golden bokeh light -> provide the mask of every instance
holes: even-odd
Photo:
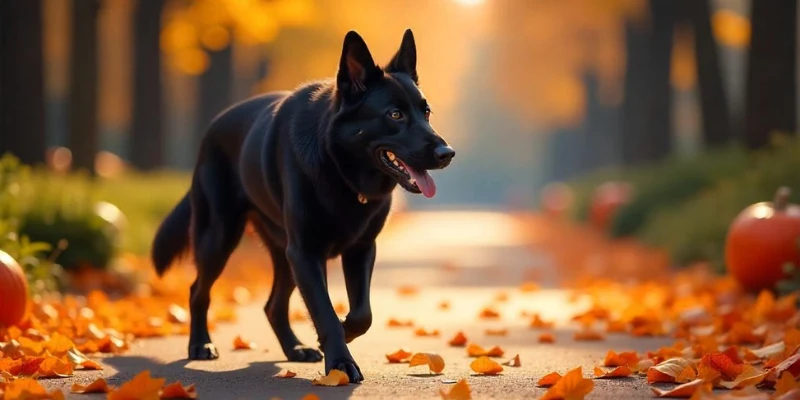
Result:
[[[749,46],[751,33],[751,25],[749,19],[732,11],[723,9],[715,12],[712,17],[712,24],[714,36],[721,44],[737,48],[745,47]]]

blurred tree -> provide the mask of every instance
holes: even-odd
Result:
[[[10,151],[24,162],[31,164],[44,163],[46,148],[42,24],[42,0],[1,0],[0,5],[0,154]]]
[[[748,147],[756,149],[768,144],[770,136],[775,131],[794,133],[797,127],[797,65],[796,58],[797,36],[797,0],[761,0],[751,2],[752,33],[748,65],[745,113],[745,128],[744,141]]]
[[[204,136],[207,128],[214,117],[230,105],[232,97],[232,75],[233,63],[231,46],[227,45],[226,47],[215,51],[211,51],[209,65],[205,72],[200,76],[198,81],[199,89],[198,87],[199,106],[197,114],[197,127],[200,137]]]
[[[702,129],[704,145],[708,148],[717,146],[727,143],[733,136],[728,101],[725,93],[720,66],[717,44],[712,31],[712,20],[710,0],[684,0],[681,5],[686,12],[693,31],[695,56],[702,115]]]
[[[623,106],[620,144],[621,148],[622,162],[627,165],[640,163],[642,159],[641,149],[644,145],[643,133],[647,128],[647,109],[646,101],[648,97],[647,85],[648,77],[648,27],[642,21],[625,21],[625,39],[626,69],[624,83]]]
[[[139,0],[135,10],[134,23],[134,70],[132,131],[130,138],[130,160],[136,168],[147,171],[162,167],[164,163],[164,157],[165,139],[162,126],[162,117],[161,52],[159,41],[161,29],[161,15],[167,0]]]
[[[613,122],[616,107],[611,107],[601,102],[599,82],[595,73],[587,72],[584,76],[584,85],[586,89],[586,106],[585,117],[581,128],[584,132],[586,149],[581,157],[583,161],[581,172],[587,172],[599,168],[611,166],[617,162],[615,149],[619,142]]]
[[[101,4],[100,0],[78,0],[72,2],[71,66],[70,71],[71,79],[69,103],[69,133],[68,146],[72,152],[73,168],[88,170],[93,176],[95,173],[94,163],[98,148],[99,142],[97,116],[97,83],[98,79],[97,40],[97,17]]]

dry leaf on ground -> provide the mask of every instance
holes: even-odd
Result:
[[[555,341],[555,337],[550,333],[543,333],[539,335],[538,340],[539,343],[554,343]]]
[[[422,327],[420,327],[414,331],[415,336],[426,337],[438,337],[440,333],[439,329],[427,330]]]
[[[649,368],[647,372],[647,383],[653,383],[662,382],[667,383],[671,383],[675,382],[677,377],[688,367],[692,366],[691,362],[682,358],[671,358]]]
[[[593,371],[596,378],[602,379],[613,378],[619,378],[628,377],[632,375],[633,371],[627,366],[619,366],[610,371],[607,372],[596,366]]]
[[[575,332],[574,336],[574,340],[579,341],[600,341],[605,340],[605,336],[600,332],[588,329]]]
[[[162,378],[152,378],[149,370],[145,370],[138,374],[129,381],[123,384],[117,389],[108,393],[108,400],[128,400],[132,399],[145,400],[155,400],[159,399],[159,394],[164,385],[166,380]]]
[[[399,349],[393,353],[385,355],[389,363],[401,363],[407,361],[413,354],[403,349]]]
[[[629,366],[635,366],[639,361],[639,355],[635,352],[625,352],[617,353],[612,350],[609,350],[606,356],[604,361],[603,366],[608,367]]]
[[[697,390],[703,386],[704,382],[702,379],[696,379],[696,380],[677,386],[668,390],[658,389],[660,388],[650,387],[655,396],[659,397],[682,398],[689,398],[693,396]]]
[[[789,373],[783,373],[776,382],[775,387],[775,396],[783,395],[791,391],[796,389],[800,389],[800,382],[797,381],[796,378]]]
[[[292,378],[298,375],[294,372],[290,370],[286,369],[283,369],[277,373],[273,375],[273,377],[280,378]]]
[[[412,367],[422,365],[428,365],[431,372],[435,374],[441,373],[445,366],[445,363],[443,359],[440,355],[433,353],[415,353],[409,361],[409,367]]]
[[[7,383],[3,389],[5,399],[11,399],[52,400],[64,400],[64,395],[60,390],[55,390],[48,392],[37,380],[30,378],[20,378]]]
[[[540,287],[537,283],[529,281],[527,281],[522,283],[519,287],[520,291],[528,293],[537,291],[541,288]]]
[[[488,350],[474,343],[470,343],[467,347],[467,353],[469,357],[478,357],[482,356],[495,357],[503,357],[504,351],[498,346],[494,346]]]
[[[327,386],[331,387],[340,386],[345,386],[349,384],[349,378],[345,372],[336,369],[332,369],[326,376],[322,377],[312,380],[312,384],[316,386]]]
[[[387,325],[389,327],[413,327],[414,325],[413,321],[411,320],[401,320],[393,318],[392,318],[388,320]]]
[[[495,375],[503,371],[503,367],[499,364],[493,360],[485,356],[481,356],[476,359],[470,364],[470,368],[474,371],[486,375]]]
[[[533,315],[529,324],[530,327],[534,329],[549,329],[553,327],[555,323],[542,320],[542,319],[538,313]]]
[[[728,380],[733,380],[744,371],[744,364],[734,362],[726,353],[711,353],[703,356],[699,362],[699,366],[707,366],[719,372],[722,376],[724,378]]]
[[[468,340],[466,336],[464,335],[462,331],[458,331],[453,338],[449,340],[448,344],[451,346],[456,347],[462,347],[466,344]]]
[[[488,307],[484,307],[478,315],[479,319],[499,319],[500,317],[500,313],[496,310],[494,308]]]
[[[578,367],[570,371],[566,374],[541,397],[540,400],[554,400],[559,399],[581,400],[593,390],[594,386],[594,382],[590,379],[584,378],[582,374],[582,368]]]
[[[160,397],[162,399],[197,399],[198,395],[194,383],[188,386],[184,386],[178,381],[169,384],[165,386],[162,390]]]
[[[111,388],[103,378],[99,378],[85,386],[77,383],[74,383],[71,387],[70,391],[73,393],[78,393],[82,394],[87,393],[105,393],[110,391],[114,388],[112,386]]]
[[[743,388],[757,385],[761,383],[769,372],[760,370],[750,365],[744,365],[742,372],[732,381],[723,381],[719,382],[719,385],[728,389],[741,389]]]
[[[241,336],[237,335],[234,340],[233,342],[233,346],[234,350],[247,350],[254,349],[256,346],[254,342],[248,341],[243,340]]]
[[[449,302],[447,301],[441,301],[437,306],[439,310],[449,310],[450,308],[451,307]]]
[[[486,329],[484,333],[488,336],[506,336],[508,333],[508,329],[504,328],[502,329]]]
[[[503,365],[505,365],[513,367],[520,367],[521,363],[519,355],[517,354],[512,358],[502,364]]]
[[[562,375],[556,372],[552,372],[539,379],[536,386],[545,387],[549,387],[555,385],[562,377]]]
[[[440,389],[440,395],[443,400],[471,400],[471,390],[466,379],[462,379],[451,387],[449,391],[445,391],[445,388]]]

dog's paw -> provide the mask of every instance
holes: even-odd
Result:
[[[219,358],[219,354],[215,346],[211,343],[204,343],[202,344],[190,344],[188,358],[192,360],[214,360]]]
[[[301,345],[298,345],[286,353],[288,361],[297,362],[317,362],[322,361],[323,357],[322,353],[318,350],[313,348]]]
[[[358,366],[355,362],[351,361],[332,362],[333,366],[331,369],[336,369],[346,373],[349,378],[350,383],[358,383],[363,382],[364,378]],[[329,369],[326,373],[330,373]]]

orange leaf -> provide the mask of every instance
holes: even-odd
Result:
[[[499,319],[500,317],[500,313],[494,309],[489,307],[484,307],[479,314],[479,318],[482,319]]]
[[[125,383],[116,390],[109,392],[107,400],[128,400],[132,399],[143,400],[155,400],[159,399],[159,393],[166,382],[164,378],[152,378],[149,370],[144,370],[129,381]]]
[[[440,389],[440,394],[443,400],[471,400],[471,389],[468,384],[466,379],[462,379],[452,386],[449,392],[445,392],[445,389]]]
[[[533,292],[539,290],[540,286],[537,283],[529,281],[525,281],[527,282],[523,282],[520,286],[520,291],[525,292]]]
[[[574,334],[574,340],[579,341],[600,341],[606,339],[602,333],[588,329],[584,329],[586,330],[579,331]]]
[[[345,386],[349,384],[349,378],[346,373],[336,369],[332,369],[327,376],[312,380],[312,384],[316,386],[327,386],[331,387],[340,386]]]
[[[409,359],[413,354],[404,349],[400,349],[395,352],[390,354],[385,355],[387,359],[390,363],[400,363],[405,361]]]
[[[24,359],[18,360],[9,360],[4,362],[0,362],[0,371],[5,371],[14,376],[31,376],[37,373],[41,364],[42,364],[45,359],[44,357],[25,357]]]
[[[66,354],[67,359],[73,367],[77,368],[79,367],[83,369],[90,370],[102,370],[102,366],[98,363],[90,359],[76,348],[71,348]]]
[[[282,369],[282,370],[275,374],[273,377],[280,378],[292,378],[298,375],[294,372],[286,369]]]
[[[618,354],[610,349],[605,358],[603,366],[609,367],[626,366],[631,366],[636,365],[639,361],[639,357],[636,352],[622,352]]]
[[[302,397],[301,400],[320,400],[320,399],[316,394],[310,393]]]
[[[416,336],[425,337],[438,337],[440,333],[438,329],[428,330],[422,327],[417,328],[414,333]]]
[[[63,335],[55,331],[48,341],[44,343],[44,348],[49,351],[52,355],[59,356],[59,357],[67,353],[71,349],[75,347],[74,343],[70,339]]]
[[[537,386],[544,387],[549,387],[555,385],[562,377],[559,373],[555,372],[553,372],[543,377],[537,382]]]
[[[64,395],[58,389],[48,393],[46,389],[37,381],[31,378],[21,378],[6,383],[4,388],[3,388],[5,399],[58,400],[64,400]]]
[[[468,339],[466,337],[461,330],[460,332],[459,330],[453,338],[448,341],[449,345],[455,347],[461,347],[465,345],[466,345]]]
[[[414,325],[413,321],[409,320],[400,320],[393,318],[391,318],[387,323],[388,328],[389,327],[411,327]]]
[[[420,365],[428,365],[431,372],[436,374],[441,373],[445,366],[445,363],[443,359],[440,355],[433,353],[415,353],[409,361],[409,367],[412,367]]]
[[[721,373],[712,367],[701,363],[698,367],[698,372],[697,376],[704,381],[711,383],[715,385],[721,378]]]
[[[664,382],[669,383],[675,382],[676,378],[688,367],[692,365],[690,361],[680,358],[671,358],[649,368],[647,372],[647,379],[648,383]]]
[[[398,295],[403,296],[409,296],[417,294],[419,290],[416,286],[410,285],[404,285],[397,288]]]
[[[676,377],[675,382],[678,383],[686,383],[695,380],[697,377],[697,373],[693,367],[690,366],[686,368]]]
[[[548,329],[553,327],[555,323],[551,322],[547,322],[541,319],[540,315],[538,313],[533,315],[530,323],[529,326],[534,329]]]
[[[657,397],[688,398],[692,397],[695,392],[703,386],[704,381],[701,379],[696,379],[696,380],[677,386],[669,390],[664,390],[657,388],[651,387],[651,389]]]
[[[594,374],[596,378],[602,378],[600,379],[609,378],[614,378],[629,377],[634,372],[627,366],[619,366],[609,372],[605,372],[601,369],[597,367],[594,368]]]
[[[194,384],[188,386],[184,386],[178,381],[164,386],[160,396],[161,399],[197,399],[198,395]]]
[[[71,364],[62,360],[59,358],[50,356],[46,358],[39,366],[39,376],[43,378],[67,377],[73,375],[73,368]]]
[[[706,365],[720,372],[723,378],[730,380],[733,380],[743,372],[744,368],[743,364],[737,364],[727,355],[723,353],[711,353],[703,356],[700,361],[700,365]]]
[[[508,294],[505,292],[498,292],[495,296],[494,300],[497,302],[504,302],[508,301]]]
[[[606,333],[622,333],[626,331],[627,329],[627,324],[622,321],[617,320],[607,321]]]
[[[779,376],[783,371],[787,371],[794,376],[800,376],[800,358],[800,353],[797,353],[776,365],[771,371],[775,376]]]
[[[506,336],[508,333],[508,329],[503,328],[505,329],[486,329],[484,333],[488,336]]]
[[[485,356],[481,356],[473,361],[470,365],[470,368],[474,371],[486,375],[495,375],[503,371],[503,367],[499,364],[491,359]]]
[[[555,341],[555,337],[550,333],[542,333],[539,337],[538,339],[539,343],[554,343]]]
[[[246,341],[241,338],[241,336],[237,335],[234,340],[233,343],[234,350],[247,350],[254,349],[256,346],[254,342]]]
[[[74,383],[71,387],[70,391],[73,393],[85,394],[88,393],[105,393],[110,392],[113,388],[108,385],[104,378],[99,378],[85,386],[77,383]]]
[[[582,374],[582,369],[579,367],[570,371],[566,374],[541,397],[540,400],[553,400],[560,399],[581,400],[594,389],[594,382],[590,379],[585,379]]]
[[[512,358],[502,364],[503,365],[505,365],[513,367],[520,367],[521,363],[519,355],[517,354]]]
[[[450,308],[450,303],[447,301],[443,301],[438,304],[438,309],[443,310],[449,310]]]
[[[341,315],[346,314],[348,309],[346,305],[342,302],[339,302],[335,304],[334,309],[336,313],[337,314]]]
[[[469,357],[478,357],[482,356],[497,357],[503,357],[504,352],[499,346],[495,346],[488,350],[486,350],[482,347],[474,343],[470,343],[467,347],[467,353]]]
[[[780,396],[785,394],[791,391],[791,390],[800,389],[800,385],[797,381],[795,377],[790,373],[783,373],[777,381],[775,385],[775,396]]]
[[[26,337],[21,336],[16,339],[19,344],[19,350],[24,354],[28,356],[37,356],[41,355],[44,351],[44,347],[41,342],[38,342]]]
[[[747,387],[754,386],[760,383],[766,376],[769,373],[765,371],[761,371],[750,365],[743,365],[743,371],[732,381],[721,381],[719,385],[728,389],[741,389]]]

